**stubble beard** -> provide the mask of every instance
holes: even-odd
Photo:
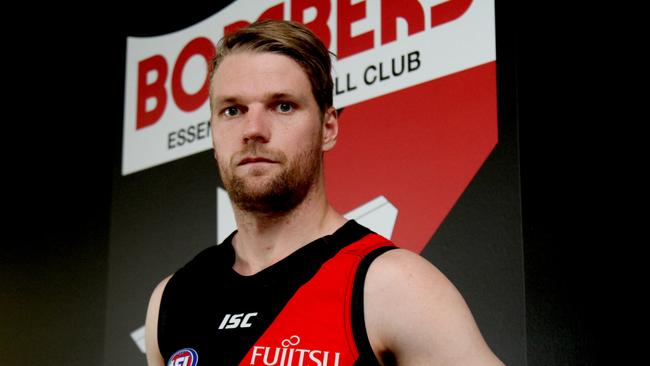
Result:
[[[237,206],[242,211],[270,216],[281,216],[293,210],[303,201],[318,179],[322,164],[322,156],[319,145],[315,144],[310,150],[305,150],[288,163],[286,159],[278,159],[287,162],[287,167],[275,175],[261,187],[259,183],[253,184],[248,182],[249,178],[233,174],[234,167],[231,167],[230,174],[224,174],[224,170],[220,168],[223,182],[233,204]],[[277,153],[280,157],[284,157],[282,153]]]

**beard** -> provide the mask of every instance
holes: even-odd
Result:
[[[287,164],[280,172],[269,178],[267,182],[258,182],[254,184],[249,181],[254,178],[238,176],[233,172],[237,166],[231,161],[229,174],[224,172],[220,166],[220,171],[224,185],[229,194],[231,201],[241,210],[253,213],[269,215],[281,215],[290,212],[303,201],[318,179],[322,164],[320,147],[317,143],[296,156],[290,162],[283,153],[267,151],[255,144],[246,152],[261,153],[265,156],[270,156],[275,161]],[[262,175],[252,170],[249,175],[253,176]]]

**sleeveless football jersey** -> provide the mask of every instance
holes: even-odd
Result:
[[[250,365],[302,366],[318,365],[323,366],[376,365],[377,361],[368,341],[363,314],[363,285],[370,262],[382,253],[395,247],[391,242],[351,220],[334,233],[311,242],[277,263],[251,276],[242,276],[232,269],[235,259],[235,253],[231,241],[234,233],[221,244],[204,250],[171,277],[161,299],[158,323],[158,336],[159,348],[167,366]]]

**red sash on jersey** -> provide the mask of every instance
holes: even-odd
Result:
[[[351,303],[354,280],[357,268],[363,257],[377,248],[394,245],[377,234],[369,234],[360,240],[347,246],[325,263],[316,275],[299,289],[269,327],[255,343],[239,365],[290,366],[351,366],[360,357],[353,335],[351,321]]]

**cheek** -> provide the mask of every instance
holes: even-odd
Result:
[[[219,143],[218,139],[221,135],[221,133],[217,127],[216,126],[214,121],[211,121],[211,135],[212,145],[215,151]]]
[[[224,139],[223,136],[215,136],[214,134],[212,138],[213,142],[213,154],[215,159],[221,168],[227,168],[227,163],[229,160],[231,155],[230,148],[227,143],[227,139]]]
[[[322,127],[320,121],[311,114],[304,117],[305,123],[301,124],[299,130],[297,129],[292,133],[293,137],[294,145],[297,145],[296,148],[301,150],[310,149],[315,145],[320,145],[322,141]]]
[[[222,155],[227,153],[231,147],[228,145],[232,144],[232,138],[227,135],[228,131],[213,124],[212,127],[212,142],[215,153],[215,155],[220,154]]]
[[[223,165],[229,161],[230,157],[230,155],[228,151],[223,145],[223,143],[218,143],[215,145],[214,152],[214,156],[217,161],[218,161],[219,165]]]
[[[317,137],[313,131],[302,131],[299,133],[295,133],[280,144],[283,150],[292,155],[313,149],[314,144],[319,143],[316,141]]]
[[[230,174],[230,170],[231,172],[229,161],[229,157],[225,155],[221,152],[215,149],[215,154],[214,154],[216,165],[217,168],[222,180],[226,179]]]

